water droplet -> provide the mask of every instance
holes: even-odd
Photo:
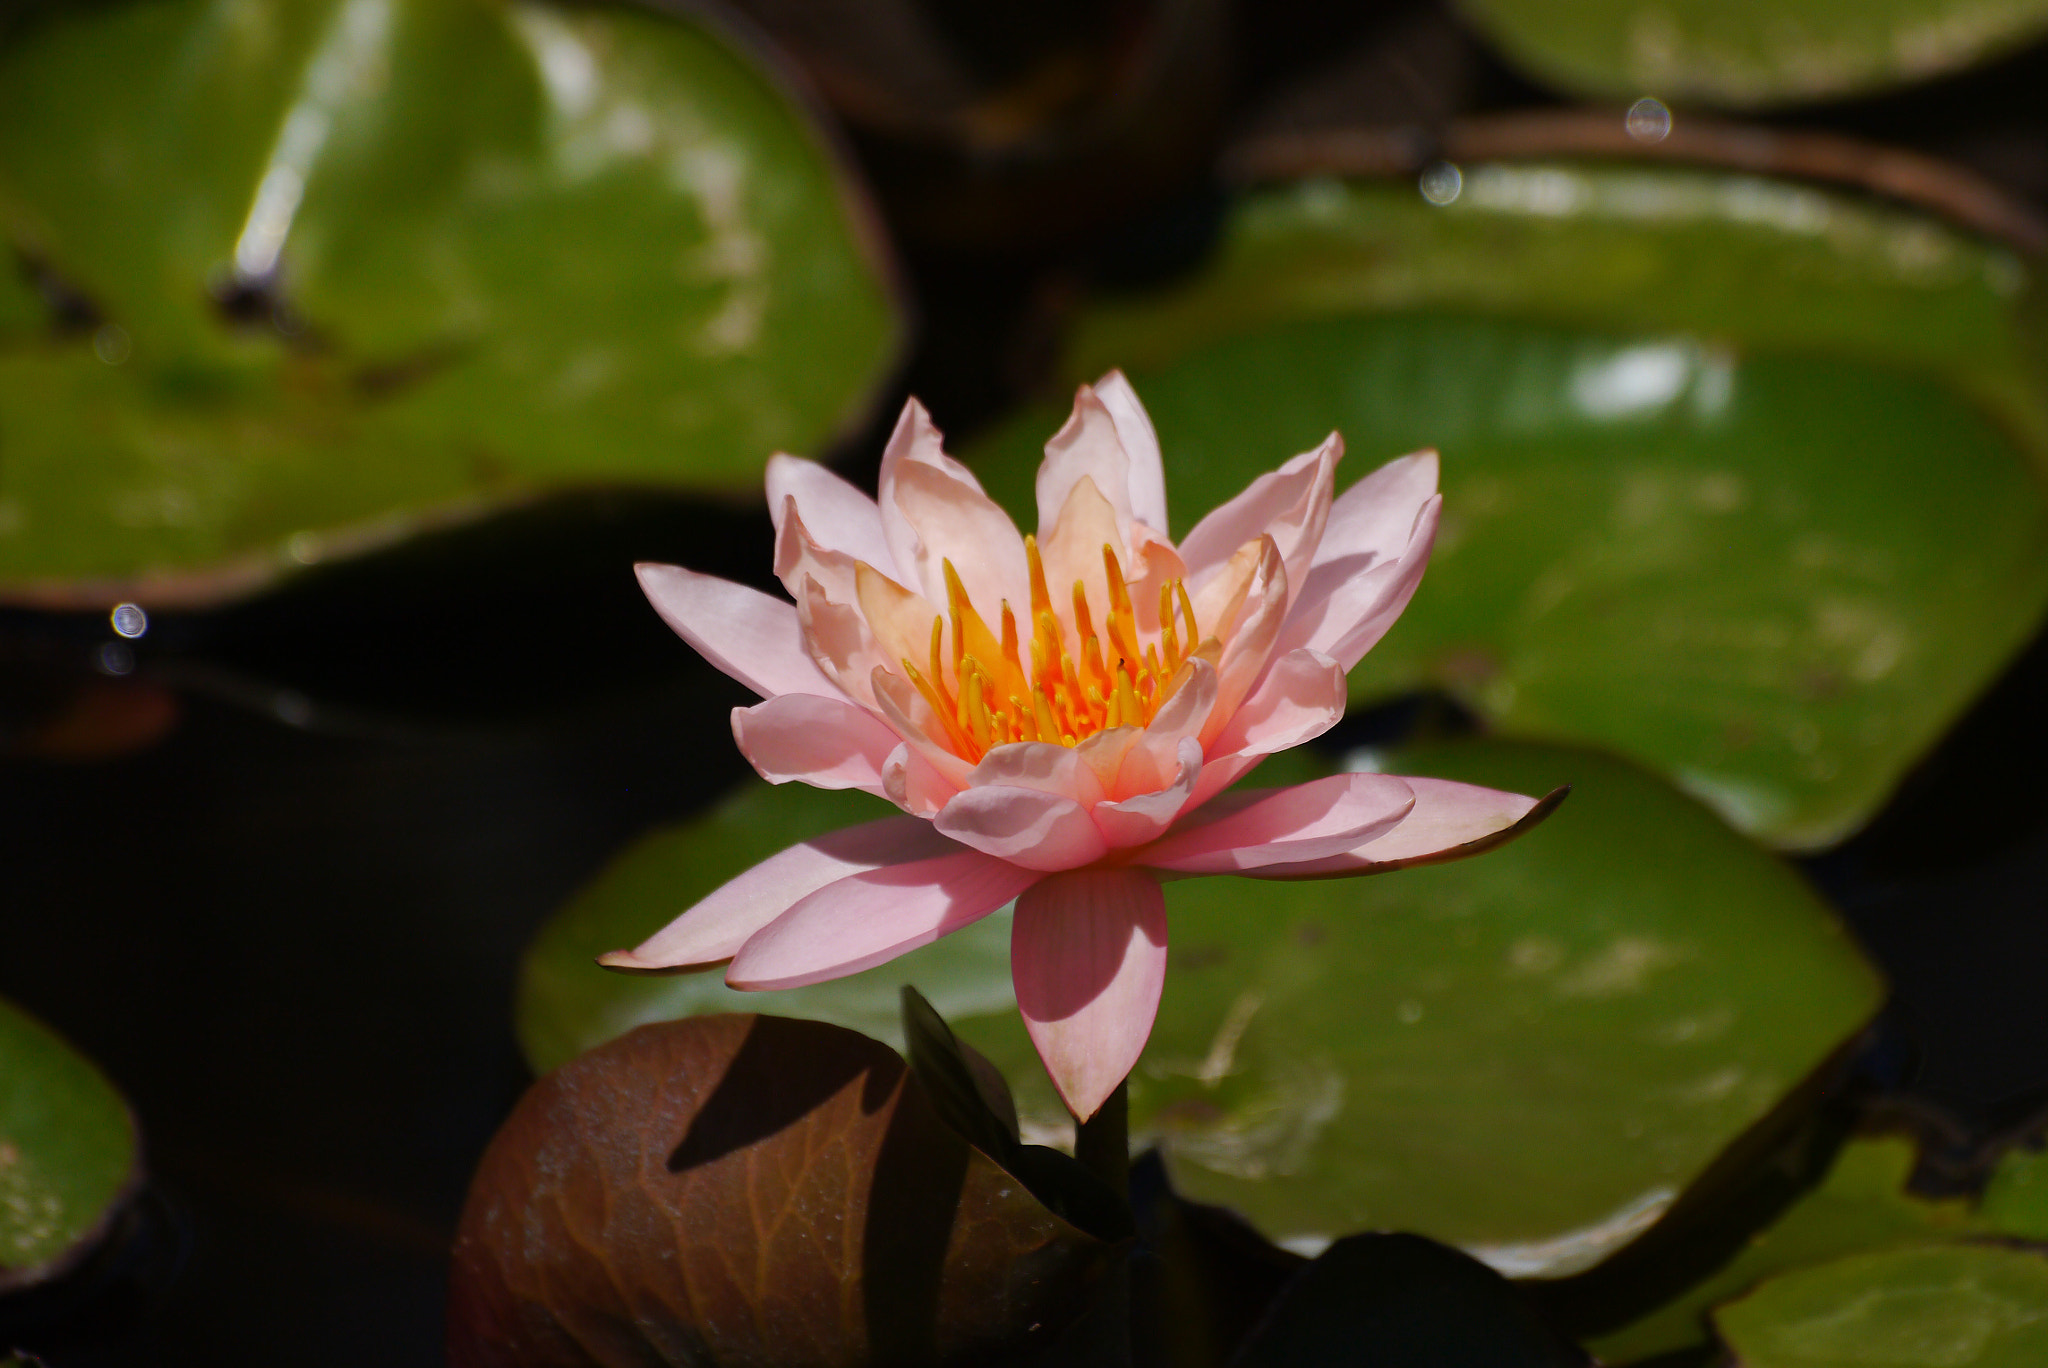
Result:
[[[1659,100],[1647,97],[1634,102],[1625,115],[1625,128],[1630,138],[1643,143],[1658,143],[1671,133],[1672,115],[1668,107]]]
[[[1445,161],[1436,161],[1424,168],[1419,179],[1419,190],[1424,199],[1434,205],[1448,205],[1458,198],[1463,188],[1463,177],[1458,165]]]
[[[114,631],[122,637],[132,639],[141,637],[148,630],[148,618],[144,609],[137,604],[124,602],[115,606],[110,613],[110,622]]]
[[[126,361],[132,353],[132,341],[128,333],[119,326],[111,323],[102,326],[94,333],[92,346],[96,355],[104,364],[119,365]]]

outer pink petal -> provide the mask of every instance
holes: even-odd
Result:
[[[1271,537],[1262,540],[1263,553],[1242,611],[1226,644],[1218,670],[1218,699],[1202,732],[1205,750],[1216,750],[1216,742],[1256,684],[1260,682],[1287,622],[1289,595],[1288,571]]]
[[[1541,799],[1428,777],[1403,777],[1417,799],[1408,817],[1392,830],[1346,852],[1319,860],[1269,866],[1249,872],[1254,877],[1281,879],[1356,875],[1457,859],[1495,848],[1544,820],[1566,796],[1569,788],[1561,788]]]
[[[777,523],[773,565],[774,572],[792,598],[802,603],[806,581],[815,581],[832,601],[844,604],[857,603],[857,568],[861,561],[850,553],[823,545],[813,536],[802,508],[786,502]]]
[[[1439,463],[1436,451],[1426,449],[1388,462],[1364,477],[1335,499],[1314,562],[1318,566],[1337,560],[1360,561],[1358,571],[1400,554],[1409,542],[1419,510],[1438,492]]]
[[[787,848],[722,885],[632,951],[614,951],[599,957],[599,963],[620,970],[644,972],[697,968],[732,958],[753,935],[813,892],[849,875],[908,862],[925,862],[958,848],[933,831],[929,823],[913,817],[893,817],[831,832]]]
[[[903,583],[915,578],[921,553],[916,529],[904,515],[893,494],[898,470],[906,463],[922,463],[942,466],[952,464],[942,451],[940,434],[919,402],[914,398],[907,401],[884,451],[878,481],[878,508],[885,539],[897,568],[904,572]]]
[[[798,987],[852,974],[885,962],[970,924],[1017,897],[1043,875],[979,853],[953,847],[954,853],[852,874],[815,890],[746,941],[727,973],[727,982],[743,990]]]
[[[1012,938],[1012,965],[1016,999],[1028,1032],[1068,1110],[1083,1121],[1091,1117],[1136,1065],[1155,1019],[1164,981],[1167,952],[1165,904],[1157,882],[1141,870],[1093,869],[1054,875],[1034,885],[1018,899]]]
[[[965,789],[948,801],[932,821],[939,832],[981,852],[1035,871],[1071,870],[1101,858],[1109,847],[1084,806],[1067,795],[1005,785],[984,785]]]
[[[1343,451],[1341,436],[1333,432],[1319,447],[1291,459],[1276,471],[1258,477],[1238,496],[1210,513],[1191,531],[1179,548],[1188,570],[1190,589],[1203,586],[1245,542],[1267,534],[1273,537],[1286,564],[1289,584],[1298,587],[1304,582],[1324,532],[1333,496],[1334,468]]]
[[[1153,790],[1115,801],[1097,804],[1092,810],[1093,819],[1112,848],[1119,849],[1142,845],[1161,836],[1188,805],[1203,768],[1203,752],[1196,738],[1183,736],[1177,745],[1175,771]]]
[[[1399,557],[1358,573],[1349,572],[1350,560],[1334,561],[1311,570],[1309,586],[1298,597],[1282,641],[1282,649],[1306,645],[1323,651],[1349,670],[1383,637],[1413,596],[1427,566],[1439,524],[1442,498],[1432,495],[1418,511],[1409,540]]]
[[[1236,873],[1275,863],[1299,863],[1342,853],[1392,829],[1414,806],[1413,794],[1402,780],[1387,775],[1342,774],[1283,789],[1244,795],[1243,806],[1211,804],[1197,816],[1195,825],[1185,825],[1133,857],[1133,861],[1153,868],[1191,874]]]
[[[802,643],[817,669],[841,692],[864,706],[876,703],[872,682],[876,671],[893,667],[896,662],[887,660],[860,610],[851,604],[834,600],[815,578],[805,578],[797,595],[797,613]]]
[[[731,717],[738,747],[761,775],[774,784],[797,780],[825,789],[855,788],[886,797],[883,766],[900,741],[896,734],[872,713],[844,699],[792,694],[772,698],[752,707],[735,709]]]
[[[1116,533],[1112,543],[1124,554],[1124,533],[1133,515],[1130,499],[1131,461],[1113,414],[1093,388],[1083,385],[1078,388],[1070,418],[1045,446],[1045,457],[1036,475],[1035,490],[1041,542],[1049,542],[1054,528],[1060,523],[1073,490],[1084,478],[1090,481],[1109,506]]]
[[[883,764],[884,797],[913,815],[929,819],[962,787],[962,783],[928,759],[922,751],[905,742],[895,747]]]
[[[880,513],[875,501],[837,474],[816,462],[779,454],[769,460],[766,477],[767,498],[778,539],[782,532],[791,500],[819,546],[868,563],[894,577],[901,578],[883,533]]]
[[[670,565],[642,563],[634,567],[641,587],[660,616],[673,630],[717,668],[764,697],[790,693],[833,695],[839,692],[806,652],[794,606],[751,588]]]
[[[1334,661],[1305,647],[1275,659],[1253,694],[1244,701],[1208,749],[1207,763],[1190,805],[1200,807],[1244,776],[1265,757],[1307,741],[1329,729],[1342,715],[1346,701],[1344,674]]]
[[[968,785],[1007,785],[1067,796],[1089,807],[1105,796],[1093,768],[1076,749],[1049,742],[1021,742],[992,747],[972,770]]]
[[[1168,532],[1168,509],[1162,459],[1155,429],[1131,385],[1120,370],[1111,370],[1094,385],[1095,394],[1114,420],[1117,435],[1129,462],[1128,503],[1130,516],[1162,534]]]

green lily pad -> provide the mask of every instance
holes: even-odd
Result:
[[[809,119],[779,84],[702,20],[629,6],[377,0],[127,2],[44,16],[0,45],[0,237],[84,301],[29,330],[18,286],[0,306],[0,595],[35,601],[93,601],[119,593],[203,602],[256,586],[282,571],[562,488],[603,483],[751,492],[772,450],[818,451],[867,408],[905,332],[864,206]]]
[[[908,955],[854,976],[796,989],[746,993],[727,987],[717,970],[677,976],[623,976],[596,966],[596,955],[637,944],[721,883],[787,846],[825,832],[886,816],[895,810],[867,794],[752,781],[701,818],[649,834],[618,857],[543,928],[525,953],[517,995],[516,1026],[526,1058],[537,1072],[545,1072],[641,1024],[710,1013],[735,1012],[818,1019],[852,1028],[903,1051],[901,986],[915,985],[946,1020],[1015,1011],[1008,961],[1011,918],[1007,909]]]
[[[1983,1225],[1962,1200],[1923,1200],[1905,1191],[1916,1157],[1914,1144],[1903,1137],[1889,1136],[1852,1141],[1840,1152],[1822,1184],[1796,1202],[1713,1275],[1637,1322],[1590,1341],[1588,1346],[1604,1363],[1630,1364],[1707,1342],[1707,1312],[1778,1274],[1842,1257],[1978,1231]]]
[[[1345,433],[1353,475],[1417,446],[1442,450],[1446,517],[1429,575],[1401,622],[1351,676],[1355,699],[1442,686],[1509,731],[1610,746],[1656,767],[1750,833],[1791,848],[1821,847],[1857,828],[2034,629],[2048,600],[2048,516],[2028,453],[2048,458],[2048,430],[2020,319],[2031,281],[2016,257],[1911,215],[1759,178],[1561,165],[1473,167],[1456,202],[1437,210],[1404,189],[1323,180],[1254,197],[1238,212],[1218,262],[1196,283],[1153,299],[1102,305],[1080,322],[1066,366],[1075,379],[1124,364],[1161,430],[1178,532],[1256,475],[1335,428]],[[1031,411],[986,444],[975,463],[994,494],[1021,510],[1053,410]]]
[[[1966,68],[2048,32],[2048,6],[2037,0],[1696,0],[1460,0],[1463,11],[1511,57],[1539,77],[1575,93],[1625,99],[1647,94],[1678,100],[1749,106],[1838,97],[1922,81]]]
[[[1591,752],[1476,742],[1402,756],[1395,768],[1531,791],[1576,784],[1560,814],[1512,846],[1462,863],[1369,879],[1286,884],[1205,878],[1174,883],[1167,893],[1174,948],[1158,1024],[1130,1088],[1134,1136],[1161,1144],[1182,1192],[1244,1211],[1270,1236],[1310,1246],[1361,1228],[1403,1228],[1463,1246],[1514,1274],[1563,1274],[1591,1265],[1647,1227],[1705,1167],[1861,1028],[1881,1001],[1881,983],[1802,881],[1695,804],[1632,766]],[[735,994],[714,973],[657,979],[608,976],[590,963],[597,952],[638,942],[704,892],[790,841],[876,815],[881,805],[849,795],[754,785],[698,822],[646,838],[549,925],[528,951],[518,1007],[528,1057],[543,1069],[645,1020],[738,1007],[827,1019],[893,1041],[897,985],[913,982],[1012,1083],[1026,1140],[1059,1141],[1069,1124],[1013,1009],[1004,914],[860,976],[782,993]],[[1254,782],[1289,783],[1317,769],[1299,752],[1263,767]]]
[[[0,1293],[32,1285],[60,1274],[89,1250],[138,1179],[138,1138],[125,1104],[100,1073],[45,1026],[0,999]]]
[[[1176,1186],[1191,1198],[1240,1209],[1270,1237],[1304,1249],[1363,1228],[1409,1230],[1462,1247],[1514,1276],[1561,1275],[1592,1265],[1642,1232],[1717,1156],[1861,1029],[1882,1001],[1881,981],[1799,878],[1692,802],[1631,765],[1595,753],[1494,741],[1402,752],[1388,768],[1537,793],[1569,781],[1573,796],[1545,824],[1509,846],[1463,862],[1363,879],[1281,885],[1215,877],[1177,882],[1167,890],[1173,953],[1159,1019],[1131,1087],[1133,1134],[1161,1144]],[[1011,1077],[1026,1130],[1058,1115],[1014,1014],[953,1021],[956,1030]]]
[[[1998,1163],[1982,1194],[1979,1210],[1986,1225],[1997,1232],[2048,1244],[2048,1153],[2038,1149],[2009,1151]]]
[[[1860,1254],[1787,1274],[1714,1313],[1714,1324],[1741,1368],[2028,1368],[2048,1361],[2048,1261],[2036,1250],[1954,1243]]]

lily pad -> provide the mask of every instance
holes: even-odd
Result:
[[[1461,0],[1461,9],[1516,61],[1538,76],[1574,93],[1628,99],[1650,93],[1667,99],[1747,106],[1841,97],[1939,77],[2012,49],[2048,32],[2048,5],[2036,0],[1655,0]]]
[[[1992,1245],[1951,1243],[1856,1255],[1781,1276],[1714,1313],[1714,1323],[1739,1368],[1862,1368],[1863,1364],[1903,1368],[2030,1368],[2048,1360],[2048,1262],[2039,1251]]]
[[[2048,457],[2048,432],[2020,318],[2031,280],[2016,257],[1909,214],[1756,177],[1558,164],[1472,167],[1456,202],[1439,210],[1400,188],[1322,180],[1253,197],[1238,213],[1220,258],[1202,279],[1165,296],[1100,306],[1080,323],[1066,366],[1074,378],[1124,364],[1158,424],[1182,524],[1334,427],[1345,434],[1355,472],[1422,445],[1443,451],[1446,518],[1428,577],[1400,623],[1350,677],[1355,699],[1442,686],[1511,732],[1604,744],[1660,769],[1746,831],[1790,848],[1821,847],[1857,828],[2030,634],[2048,603],[2048,514],[2029,455]],[[1029,413],[986,444],[976,465],[997,498],[1024,507],[1049,411]]]
[[[1174,947],[1160,1017],[1130,1090],[1134,1139],[1162,1144],[1177,1187],[1195,1199],[1243,1210],[1270,1236],[1308,1248],[1358,1229],[1402,1228],[1461,1245],[1509,1273],[1560,1275],[1591,1265],[1641,1232],[1723,1151],[1862,1028],[1881,1000],[1881,983],[1802,881],[1692,801],[1627,763],[1589,752],[1487,741],[1402,755],[1393,767],[1532,792],[1576,785],[1560,814],[1512,846],[1466,862],[1375,878],[1284,885],[1218,878],[1177,881],[1167,892]],[[716,974],[630,980],[598,971],[593,955],[641,940],[696,897],[790,841],[878,814],[874,800],[756,784],[696,823],[645,839],[544,930],[528,953],[519,1000],[520,1037],[543,1068],[648,1019],[749,1007],[823,1018],[893,1041],[897,985],[913,982],[1012,1083],[1026,1140],[1056,1142],[1070,1129],[1011,999],[1004,914],[844,981],[775,993],[733,993]],[[1298,752],[1263,767],[1255,783],[1305,778],[1317,763]]]
[[[1860,1030],[1881,1003],[1883,986],[1833,918],[1792,872],[1730,831],[1709,812],[1631,765],[1587,751],[1477,741],[1398,754],[1388,768],[1537,793],[1569,781],[1573,795],[1549,821],[1508,847],[1459,863],[1361,879],[1283,885],[1212,877],[1175,883],[1167,890],[1173,953],[1158,1022],[1130,1087],[1134,1142],[1162,1145],[1177,1190],[1246,1213],[1269,1237],[1306,1251],[1353,1230],[1399,1228],[1458,1245],[1513,1276],[1560,1276],[1591,1266],[1644,1231],[1714,1159]],[[956,1031],[1006,1071],[1027,1132],[1059,1115],[1014,1014],[953,1020]]]
[[[771,450],[817,451],[866,410],[905,332],[866,209],[812,123],[778,82],[701,19],[634,6],[374,0],[127,3],[53,9],[0,45],[0,235],[69,301],[28,331],[18,293],[0,300],[0,595],[40,602],[95,602],[118,594],[200,603],[250,589],[280,572],[563,488],[601,483],[751,492]]]
[[[1589,1346],[1605,1363],[1630,1364],[1708,1342],[1707,1311],[1776,1275],[1841,1257],[1973,1232],[1982,1228],[1964,1200],[1924,1200],[1905,1191],[1916,1157],[1912,1141],[1891,1136],[1854,1140],[1841,1151],[1822,1184],[1796,1202],[1724,1267],[1671,1302],[1633,1324],[1590,1341]]]
[[[58,1276],[89,1251],[138,1180],[138,1141],[126,1104],[96,1069],[41,1023],[0,1000],[0,1293],[26,1287]]]
[[[651,833],[619,856],[536,936],[523,960],[516,1007],[517,1029],[527,1060],[542,1073],[636,1026],[686,1016],[722,1012],[751,1012],[830,1021],[902,1049],[901,986],[915,985],[946,1020],[997,1013],[1016,1015],[1009,970],[1010,917],[1007,909],[915,952],[860,974],[797,989],[747,993],[727,987],[717,970],[677,976],[623,976],[595,965],[597,954],[637,944],[721,883],[791,844],[834,829],[886,816],[894,810],[867,794],[752,781],[699,819]]]

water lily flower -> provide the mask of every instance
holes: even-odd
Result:
[[[869,969],[962,928],[1015,900],[1011,964],[1017,1002],[1035,1045],[1068,1108],[1086,1121],[1131,1071],[1150,1032],[1162,992],[1169,940],[1161,882],[1204,873],[1283,879],[1367,873],[1473,853],[1507,838],[1549,810],[1528,797],[1435,779],[1351,772],[1280,790],[1229,790],[1265,757],[1325,732],[1345,708],[1345,674],[1382,636],[1416,591],[1439,524],[1435,453],[1398,458],[1334,498],[1339,436],[1263,475],[1173,543],[1156,433],[1130,385],[1115,371],[1080,393],[1037,474],[1038,534],[1024,536],[956,460],[917,401],[908,403],[884,454],[875,500],[816,463],[778,454],[766,471],[778,576],[794,602],[672,565],[641,564],[638,578],[655,609],[685,641],[764,700],[732,713],[737,744],[765,779],[874,792],[905,813],[797,843],[720,887],[637,948],[602,957],[614,969],[662,973],[730,962],[726,981],[743,990],[797,987]]]

